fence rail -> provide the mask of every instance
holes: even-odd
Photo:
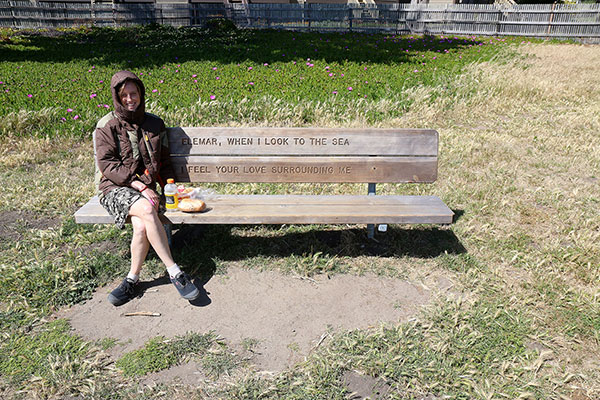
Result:
[[[600,4],[560,5],[556,4],[538,5],[456,4],[443,5],[405,4],[321,4],[311,3],[287,4],[165,3],[112,3],[42,2],[22,0],[0,0],[0,27],[31,28],[67,27],[77,25],[88,25],[118,27],[141,24],[156,23],[177,26],[201,26],[214,17],[231,19],[238,27],[253,28],[270,28],[296,30],[388,32],[394,33],[478,35],[498,35],[590,39],[600,42]]]

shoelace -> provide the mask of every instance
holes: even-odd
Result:
[[[179,274],[175,279],[183,286],[185,286],[187,284],[187,280],[184,274]]]
[[[125,282],[120,286],[127,295],[132,296],[134,293],[134,283],[131,282],[127,280],[125,280]]]

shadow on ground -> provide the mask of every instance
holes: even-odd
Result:
[[[377,232],[375,240],[368,239],[366,228],[357,228],[339,229],[339,227],[293,227],[277,225],[255,226],[223,225],[181,225],[173,234],[173,255],[183,264],[198,269],[191,271],[200,275],[204,283],[218,270],[220,261],[237,261],[255,258],[311,257],[318,253],[324,259],[347,257],[372,256],[383,257],[409,257],[427,259],[434,258],[444,254],[462,254],[467,252],[451,229],[438,227],[415,227],[405,228],[398,226],[389,227],[386,233]]]

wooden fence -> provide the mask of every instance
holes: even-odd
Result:
[[[600,41],[600,4],[560,5],[556,4],[538,5],[457,4],[453,5],[415,4],[334,4],[302,3],[298,4],[182,3],[99,3],[16,1],[0,0],[0,26],[20,28],[65,27],[79,25],[91,25],[117,27],[141,24],[156,23],[177,26],[201,26],[212,18],[228,18],[241,28],[269,28],[294,30],[387,32],[399,34],[427,34],[522,36],[552,38],[573,38]]]

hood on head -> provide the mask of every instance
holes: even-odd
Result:
[[[129,123],[140,124],[143,122],[145,115],[145,88],[142,81],[133,73],[129,71],[123,70],[114,74],[111,80],[111,91],[113,99],[113,105],[116,113],[119,118]],[[140,90],[140,104],[135,111],[129,111],[121,104],[118,92],[121,87],[126,81],[132,81],[137,84]]]

